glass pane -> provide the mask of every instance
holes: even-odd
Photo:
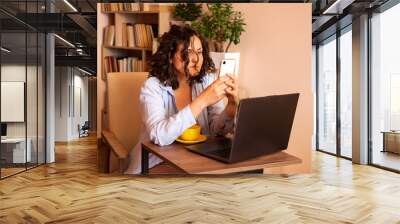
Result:
[[[2,48],[0,61],[1,69],[1,84],[2,103],[0,108],[2,116],[2,142],[0,146],[0,177],[8,176],[34,166],[45,161],[45,102],[45,76],[44,72],[45,58],[45,35],[20,21],[27,19],[34,24],[39,21],[31,21],[40,18],[32,14],[25,17],[26,13],[42,13],[45,9],[45,1],[11,1],[6,1],[0,1],[0,7],[8,10],[17,16],[19,20],[0,12],[0,18],[2,22],[0,24],[0,43]]]
[[[400,57],[400,31],[398,28],[398,21],[400,21],[400,5],[397,5],[392,8],[380,14],[376,14],[372,19],[372,84],[372,109],[371,113],[372,119],[372,163],[393,169],[400,170],[400,107],[399,103],[400,95],[400,64],[398,60]]]
[[[317,113],[316,115],[317,109],[317,105],[316,99],[317,92],[316,94],[317,85],[316,79],[317,81],[317,74],[316,70],[317,66],[317,54],[316,49],[317,49],[315,45],[313,45],[312,48],[312,74],[313,92],[313,107],[314,111],[313,116],[313,120],[316,121],[317,119]],[[314,130],[313,134],[312,145],[312,149],[315,150],[317,149],[316,145],[317,139],[316,140],[317,132],[316,134],[317,128],[317,124],[315,121],[313,125],[314,125],[313,130]]]
[[[27,73],[27,109],[27,141],[29,145],[27,149],[31,151],[28,154],[30,157],[27,164],[28,168],[33,167],[37,165],[37,161],[38,153],[37,154],[38,146],[37,136],[38,128],[37,120],[38,112],[38,89],[37,85],[38,81],[38,48],[37,50],[38,42],[38,36],[36,32],[27,33],[27,45],[28,52]]]
[[[41,164],[45,163],[45,68],[45,58],[46,60],[45,47],[46,40],[44,34],[40,33],[38,37],[39,38],[38,45],[38,56],[39,60],[38,67],[38,145],[38,163]]]
[[[336,41],[334,37],[333,40],[319,46],[318,51],[318,105],[319,109],[318,120],[318,148],[321,150],[336,154]]]
[[[1,121],[3,126],[3,130],[1,144],[2,178],[25,170],[26,160],[30,158],[30,151],[26,151],[27,144],[26,139],[25,104],[26,78],[26,32],[17,32],[15,33],[1,33],[1,47],[8,50],[1,50],[1,116]]]
[[[340,108],[341,130],[341,155],[347,157],[352,158],[352,34],[351,30],[341,35],[340,40],[340,65],[341,70],[340,87]]]

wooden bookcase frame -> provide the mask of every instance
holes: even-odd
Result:
[[[147,71],[146,65],[148,58],[152,52],[152,48],[144,48],[121,46],[108,46],[103,44],[104,28],[110,25],[115,25],[116,38],[120,38],[121,27],[123,23],[128,23],[132,24],[139,23],[157,25],[157,32],[154,33],[155,38],[159,37],[170,29],[170,22],[173,8],[173,4],[163,4],[141,3],[141,11],[133,11],[103,12],[101,8],[102,3],[98,3],[97,6],[97,99],[98,103],[97,107],[97,138],[100,139],[102,130],[108,127],[107,109],[107,86],[105,69],[103,61],[106,56],[133,56],[141,58],[144,62],[145,71]]]

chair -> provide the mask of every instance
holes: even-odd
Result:
[[[138,140],[140,132],[141,124],[139,101],[140,89],[149,74],[146,72],[129,72],[125,73],[111,73],[107,74],[107,97],[106,101],[107,121],[108,127],[104,127],[102,133],[102,138],[101,147],[105,147],[105,150],[108,151],[108,166],[105,171],[123,173],[128,163],[127,159],[130,150],[134,147]]]
[[[78,123],[78,126],[79,138],[82,137],[87,137],[89,134],[90,124],[89,126],[89,121],[85,121],[84,125],[80,126]]]
[[[142,122],[140,112],[139,97],[141,88],[148,75],[148,72],[128,72],[126,73],[111,73],[107,74],[107,92],[106,107],[107,115],[105,121],[107,125],[103,128],[101,141],[99,144],[98,162],[100,171],[108,173],[118,173],[122,174],[128,165],[128,156],[131,149],[137,144],[140,135]],[[182,172],[165,163],[150,169],[150,173],[154,174],[177,173]]]

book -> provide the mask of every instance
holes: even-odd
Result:
[[[141,10],[144,11],[158,11],[159,9],[159,4],[158,4],[144,3],[146,4],[142,4]]]
[[[135,44],[137,47],[143,47],[142,40],[142,38],[140,28],[140,24],[135,24],[134,26],[134,30],[135,32],[134,33],[136,38],[135,41],[136,41]]]
[[[140,3],[101,3],[101,9],[103,13],[112,12],[132,12],[139,11],[141,10]]]
[[[152,26],[151,25],[147,25],[145,26],[146,28],[146,32],[148,40],[148,43],[147,48],[152,48],[153,41],[154,35],[152,30]]]
[[[127,25],[128,24],[124,23],[122,25],[122,30],[121,35],[122,33],[122,39],[121,46],[128,46],[128,42],[127,37],[128,36],[127,31]]]
[[[120,32],[116,32],[114,25],[107,26],[104,30],[104,39],[103,44],[106,46],[112,46],[129,47],[134,48],[134,47],[151,49],[153,46],[154,33],[153,30],[152,25],[144,24],[136,24],[122,23]]]
[[[147,35],[146,31],[145,26],[144,24],[139,24],[140,26],[140,34],[142,38],[143,42],[142,43],[142,47],[145,48],[148,46],[147,39]]]
[[[110,56],[106,56],[103,61],[104,65],[105,73],[116,72],[140,72],[144,71],[144,61],[136,57],[122,57]]]
[[[134,32],[133,25],[128,25],[127,28],[127,46],[129,47],[133,47],[137,46],[135,44],[135,37]]]
[[[115,26],[113,25],[111,25],[104,28],[103,41],[104,45],[110,46],[114,46],[115,42]]]

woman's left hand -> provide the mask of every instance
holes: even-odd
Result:
[[[238,91],[238,82],[237,78],[233,75],[231,74],[227,74],[227,76],[231,79],[229,79],[224,83],[228,86],[225,90],[226,93],[228,98],[228,105],[232,105],[237,106],[239,102]]]
[[[228,99],[228,103],[225,109],[225,112],[229,117],[234,118],[236,111],[236,109],[239,103],[238,90],[238,83],[237,79],[234,75],[228,74],[229,79],[225,81],[225,83],[227,86],[225,89],[226,95]]]

